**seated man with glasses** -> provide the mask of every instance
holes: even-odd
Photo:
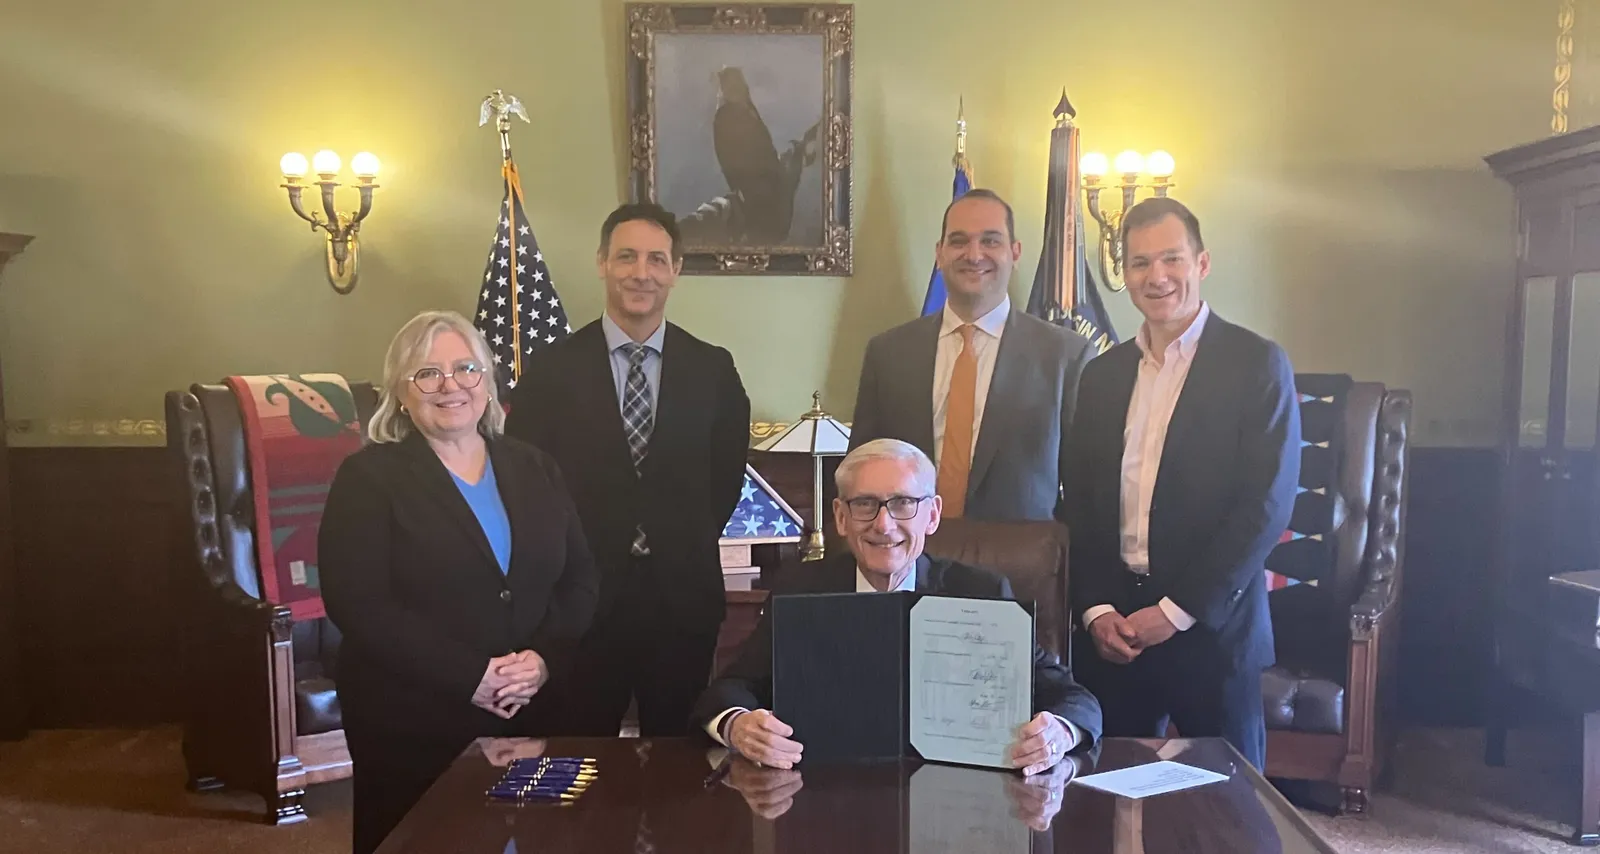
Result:
[[[770,586],[770,594],[918,591],[956,596],[1013,598],[1008,580],[988,571],[923,554],[924,538],[938,527],[943,502],[935,493],[935,469],[926,455],[913,445],[894,439],[877,439],[857,447],[842,460],[835,475],[838,497],[833,502],[835,524],[850,549],[818,563],[787,568]],[[790,727],[764,708],[771,705],[772,632],[765,615],[728,671],[708,687],[696,705],[694,722],[714,738],[757,764],[789,769],[801,760],[804,748]],[[1035,644],[1033,659],[1034,672],[1033,719],[1019,722],[1011,754],[1013,766],[1030,776],[1051,769],[1068,754],[1093,744],[1100,737],[1102,719],[1098,700],[1073,680],[1070,667]]]

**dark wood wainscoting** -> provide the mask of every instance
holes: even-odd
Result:
[[[189,580],[182,557],[177,474],[164,447],[52,447],[9,450],[24,700],[30,728],[141,726],[177,720],[184,588]]]
[[[189,550],[177,472],[162,447],[82,448],[11,448],[11,483],[16,536],[17,600],[28,724],[31,728],[140,726],[179,720],[186,601],[199,581]],[[1487,449],[1418,448],[1413,451],[1400,657],[1403,719],[1408,724],[1473,726],[1482,724],[1483,677],[1489,664],[1487,583],[1498,480],[1498,455]],[[810,517],[811,468],[807,459],[754,453],[751,461],[807,521]],[[834,459],[825,461],[825,498],[831,500]]]

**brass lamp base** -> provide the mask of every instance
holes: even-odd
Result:
[[[812,530],[808,535],[801,552],[801,561],[814,561],[823,559],[825,555],[824,539],[820,530]]]

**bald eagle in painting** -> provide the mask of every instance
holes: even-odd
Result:
[[[713,119],[713,143],[718,164],[731,192],[741,197],[744,216],[744,242],[765,245],[782,243],[788,238],[793,216],[795,181],[791,181],[775,147],[771,133],[753,100],[742,68],[730,66],[716,72],[720,101]]]

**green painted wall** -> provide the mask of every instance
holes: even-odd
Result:
[[[601,310],[592,257],[599,222],[625,196],[624,6],[615,0],[206,4],[83,0],[9,7],[0,26],[0,229],[38,235],[0,286],[0,342],[8,413],[18,445],[96,441],[43,428],[65,419],[161,419],[162,391],[232,373],[325,369],[373,378],[390,334],[417,309],[471,309],[500,194],[496,134],[475,124],[478,100],[498,86],[521,96],[535,121],[514,137],[535,227],[575,325]],[[922,297],[947,187],[957,95],[964,95],[978,180],[1014,200],[1025,253],[1012,292],[1024,297],[1038,256],[1051,109],[1065,84],[1078,108],[1086,149],[1165,148],[1177,156],[1179,196],[1200,213],[1215,262],[1206,292],[1218,311],[1280,339],[1302,370],[1340,370],[1414,389],[1420,442],[1482,445],[1496,439],[1506,282],[1511,274],[1511,196],[1482,166],[1481,155],[1547,134],[1555,10],[1489,2],[1293,4],[1274,0],[1144,0],[1115,4],[1037,0],[863,0],[857,3],[855,141],[856,276],[837,278],[684,278],[672,298],[669,317],[734,352],[760,420],[788,420],[806,409],[814,387],[837,416],[849,416],[860,355],[870,334],[913,316]],[[375,210],[364,228],[364,278],[353,296],[336,296],[322,280],[321,243],[287,209],[275,170],[283,151],[375,151],[385,164]],[[1117,329],[1127,336],[1136,328],[1125,295],[1109,296]],[[137,443],[156,437],[112,436],[99,441]]]

